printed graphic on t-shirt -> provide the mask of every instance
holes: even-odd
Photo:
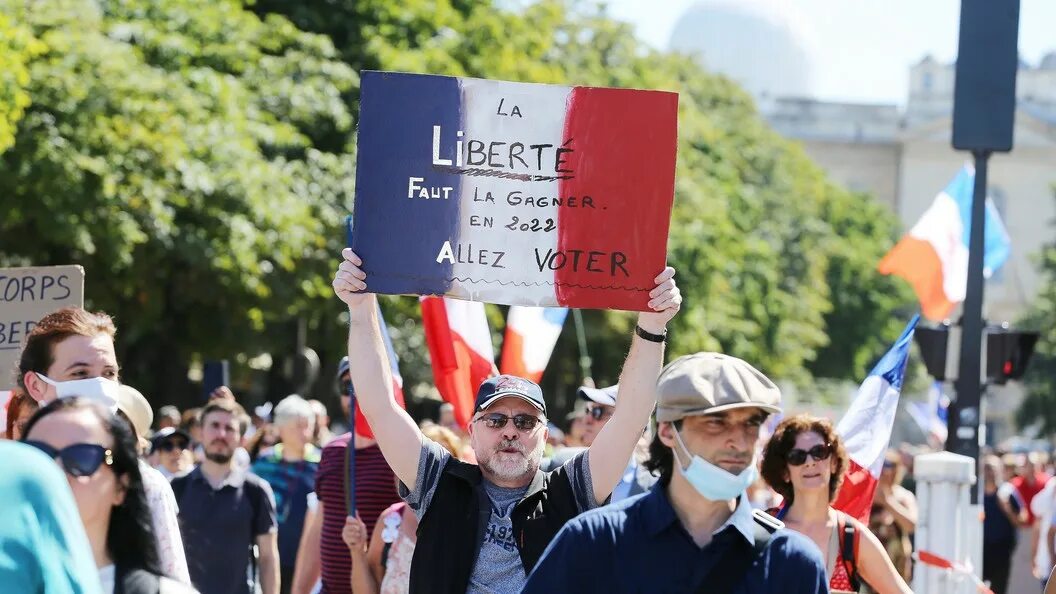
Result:
[[[513,537],[512,522],[498,523],[494,521],[495,516],[492,516],[493,520],[489,524],[485,534],[484,545],[493,545],[501,547],[507,551],[511,552],[516,550],[516,546]]]

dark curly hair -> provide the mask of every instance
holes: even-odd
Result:
[[[96,414],[104,428],[112,437],[114,446],[112,450],[113,459],[112,470],[117,478],[127,477],[126,495],[122,504],[112,508],[107,535],[107,549],[120,572],[141,569],[157,575],[165,575],[161,571],[150,511],[137,457],[137,439],[130,425],[116,413],[111,413],[99,404],[80,397],[68,397],[54,400],[36,412],[27,424],[22,437],[23,442],[41,419],[51,414],[72,409],[87,409]]]
[[[829,484],[829,502],[833,501],[843,481],[848,462],[848,456],[842,441],[829,419],[801,414],[783,420],[775,430],[764,450],[761,465],[761,477],[789,504],[793,503],[794,495],[791,483],[786,477],[788,467],[786,458],[790,450],[794,449],[796,438],[803,432],[815,432],[832,448],[832,472]]]

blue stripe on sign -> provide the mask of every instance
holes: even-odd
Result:
[[[461,190],[460,176],[434,168],[432,163],[434,126],[441,126],[440,158],[455,160],[456,133],[461,129],[461,87],[457,78],[449,77],[367,71],[362,73],[353,248],[363,259],[369,291],[390,294],[442,294],[449,289],[452,264],[449,259],[438,265],[436,259],[446,241],[457,244],[459,225],[458,196]],[[415,183],[414,197],[408,198],[412,178],[423,178]],[[442,196],[428,199],[421,197],[423,189],[429,196]]]

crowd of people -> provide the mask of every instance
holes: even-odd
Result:
[[[121,382],[114,323],[106,315],[69,307],[43,317],[26,338],[17,370],[18,385],[7,405],[6,442],[0,443],[0,582],[23,592],[262,594],[454,592],[487,593],[614,592],[910,592],[917,511],[908,451],[889,451],[866,522],[832,508],[848,465],[846,448],[829,420],[804,414],[780,418],[782,396],[772,381],[747,362],[717,353],[691,353],[662,366],[666,327],[682,303],[671,268],[657,276],[647,312],[640,313],[618,386],[579,388],[577,409],[556,422],[537,383],[503,374],[480,385],[469,426],[460,426],[450,405],[443,405],[436,419],[416,420],[397,404],[373,297],[359,257],[347,250],[332,285],[351,314],[347,356],[339,363],[335,385],[346,420],[354,394],[372,435],[341,431],[323,403],[293,395],[247,412],[227,386],[216,389],[200,409],[154,408],[143,394]],[[984,574],[997,594],[1005,593],[1016,536],[1029,525],[1042,582],[1056,562],[1056,482],[1040,457],[987,456],[984,462]]]

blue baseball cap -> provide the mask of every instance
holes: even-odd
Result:
[[[512,375],[500,375],[488,379],[481,384],[477,393],[475,411],[479,412],[487,408],[502,397],[517,397],[531,404],[546,416],[546,407],[540,387],[532,381]]]

